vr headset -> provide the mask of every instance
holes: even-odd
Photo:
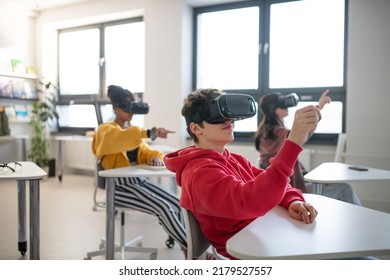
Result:
[[[139,102],[134,101],[130,102],[118,103],[117,106],[118,107],[124,111],[128,113],[139,114],[147,114],[149,111],[149,104],[144,102]]]
[[[216,124],[225,122],[227,120],[239,120],[249,118],[255,116],[256,110],[255,101],[252,96],[244,94],[223,94],[216,99],[211,101],[208,106],[188,117],[186,117],[186,122],[188,126],[191,122],[198,123],[205,121],[211,124]]]
[[[285,95],[282,99],[281,98],[276,106],[276,107],[286,109],[290,107],[293,107],[297,105],[299,101],[299,96],[295,93],[292,93]]]

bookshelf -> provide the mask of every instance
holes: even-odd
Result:
[[[4,71],[0,71],[0,105],[5,106],[7,115],[10,123],[29,123],[29,111],[31,111],[33,103],[38,100],[37,93],[37,86],[38,76],[34,74],[18,72]]]
[[[39,77],[35,74],[21,73],[12,72],[8,72],[0,71],[0,77],[4,77],[17,78],[26,79],[37,80],[38,78]]]

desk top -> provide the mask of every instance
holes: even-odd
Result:
[[[175,148],[170,146],[157,144],[153,143],[148,143],[148,144],[150,147],[152,149],[161,151],[164,154],[166,154],[179,150]]]
[[[135,166],[119,168],[105,170],[99,171],[99,175],[102,177],[175,177],[175,173],[172,172],[165,168],[164,166],[160,167],[155,167],[147,165],[137,165],[139,166]]]
[[[61,141],[88,142],[92,142],[93,138],[92,136],[74,135],[53,135],[52,138],[57,141]],[[175,148],[170,146],[157,144],[153,142],[147,142],[149,146],[153,149],[158,150],[165,154],[178,150]]]
[[[0,136],[0,142],[3,141],[9,141],[17,139],[23,139],[21,140],[25,139],[23,140],[29,139],[29,135],[8,135],[4,136]]]
[[[4,171],[0,171],[0,180],[3,179],[25,180],[28,180],[41,179],[46,176],[47,176],[47,173],[37,165],[33,162],[25,161],[18,161],[18,163],[22,164],[22,168],[21,171],[17,170],[14,172],[10,172],[6,170],[8,169],[4,169]]]
[[[304,176],[305,180],[316,183],[331,183],[342,182],[359,181],[382,180],[390,180],[390,170],[386,170],[373,168],[369,167],[362,167],[367,169],[367,171],[361,171],[348,168],[356,165],[343,163],[333,162],[327,162],[323,163]]]
[[[309,194],[304,194],[306,201],[314,205],[319,212],[314,224],[306,224],[292,219],[284,208],[278,206],[262,217],[258,218],[227,241],[227,250],[231,255],[241,259],[323,259],[348,258],[362,256],[390,255],[390,214],[385,213],[340,201],[319,195]]]
[[[89,136],[77,135],[55,135],[51,137],[54,138],[52,139],[59,141],[75,141],[88,142],[92,142],[93,138],[94,137]]]

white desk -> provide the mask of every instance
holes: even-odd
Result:
[[[311,194],[305,194],[305,199],[317,209],[319,213],[313,224],[306,224],[289,217],[286,209],[278,206],[264,216],[257,219],[227,241],[227,251],[233,256],[240,259],[328,259],[386,255],[390,254],[390,214],[385,213],[344,202],[319,195]]]
[[[336,183],[358,181],[388,180],[390,180],[390,170],[386,170],[373,168],[369,167],[362,167],[369,169],[366,171],[359,171],[348,168],[355,165],[351,164],[341,163],[335,162],[327,162],[323,163],[304,176],[305,180],[313,183],[314,188],[314,192],[318,194],[322,194],[322,188],[323,184]]]
[[[63,148],[62,146],[64,141],[83,142],[88,142],[92,143],[93,137],[88,136],[76,135],[63,135],[61,136],[54,136],[53,139],[58,142],[58,156],[57,171],[57,175],[60,182],[62,182],[63,170]]]
[[[58,141],[58,155],[57,172],[59,181],[62,181],[63,173],[63,142],[65,141],[76,142],[90,142],[92,146],[92,143],[93,137],[91,136],[75,135],[56,135],[58,136],[53,136],[53,140]],[[147,142],[152,149],[159,150],[164,154],[178,150],[174,148],[169,146],[151,143]]]
[[[40,180],[48,174],[33,162],[21,161],[22,166],[22,170],[11,173],[12,172],[0,172],[0,180],[12,179],[17,181],[18,199],[18,248],[22,255],[27,251],[26,224],[26,181],[29,181],[30,202],[30,259],[37,260],[40,258],[40,209],[39,205],[40,187]]]
[[[29,135],[9,135],[7,136],[0,136],[0,145],[2,141],[3,142],[19,140],[21,141],[21,145],[22,153],[21,151],[22,156],[22,160],[25,161],[27,160],[27,153],[26,144],[26,140],[29,139]]]
[[[115,192],[114,194],[115,184],[114,179],[121,177],[175,177],[175,173],[172,172],[166,169],[153,170],[132,166],[133,167],[128,167],[99,171],[99,176],[106,178],[106,259],[110,260],[114,260],[114,243],[115,229],[114,225],[115,221],[115,204],[114,200]]]

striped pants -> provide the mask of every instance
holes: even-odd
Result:
[[[115,204],[116,206],[138,210],[142,212],[156,216],[158,219],[159,223],[168,234],[171,237],[180,245],[182,249],[186,249],[187,247],[186,237],[183,219],[178,197],[172,194],[144,178],[136,177],[131,177],[127,178],[115,178]]]

